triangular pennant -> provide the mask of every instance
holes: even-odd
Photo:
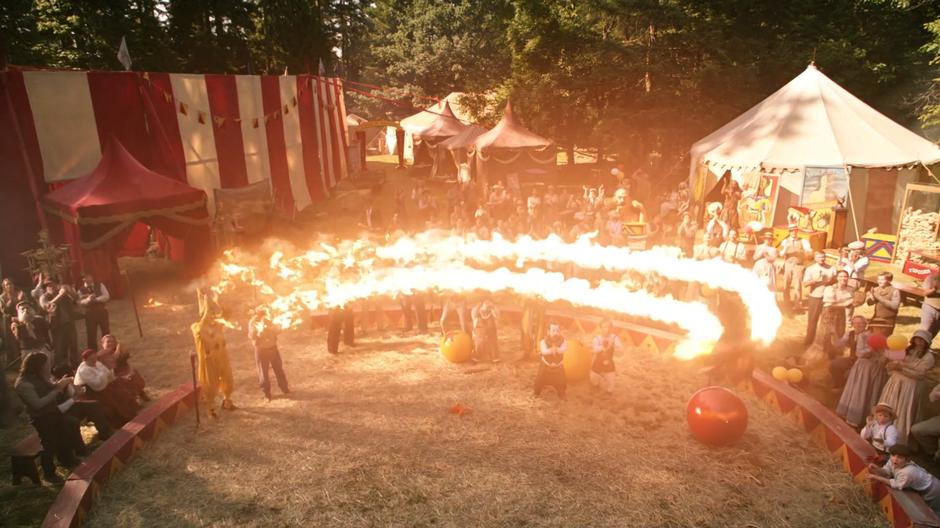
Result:
[[[768,404],[771,408],[780,413],[780,408],[776,393],[772,391],[770,391],[762,398],[764,402]]]
[[[225,124],[226,120],[226,118],[225,117],[213,116],[213,121],[216,127],[219,128],[223,128]]]
[[[153,437],[155,437],[167,428],[167,424],[163,420],[162,418],[157,418],[154,423]]]
[[[171,103],[173,100],[172,94],[166,91],[162,91],[162,94],[164,98],[167,103]]]
[[[660,337],[652,336],[651,337],[654,342],[656,346],[658,351],[664,353],[666,352],[670,344],[674,342],[672,339]]]
[[[298,103],[298,101],[297,96],[293,96],[292,99],[292,106],[296,107]]]
[[[120,471],[124,468],[125,464],[116,457],[113,457],[110,464],[108,475],[110,480],[116,473]]]
[[[619,338],[623,347],[626,348],[632,348],[636,346],[630,336],[630,333],[626,331],[621,331],[617,334]]]
[[[636,347],[640,345],[647,334],[631,329],[626,329],[627,333],[629,334],[631,343]]]
[[[242,121],[243,120],[239,117],[237,117],[233,118],[233,120],[236,124],[240,124]]]
[[[205,124],[206,122],[206,114],[202,111],[198,111],[197,116],[197,121],[201,124]]]
[[[288,105],[284,105],[283,110],[284,115],[289,114],[290,110],[290,106]]]
[[[826,428],[821,425],[817,425],[816,427],[809,431],[809,436],[818,446],[822,447],[826,447]]]
[[[135,436],[132,443],[132,453],[135,453],[146,446],[145,441],[138,436]]]
[[[651,336],[647,335],[640,343],[638,348],[648,353],[652,354],[656,354],[660,351],[656,343]]]
[[[143,72],[141,76],[143,80],[144,80],[149,82],[150,78],[150,73],[148,72]]]
[[[188,115],[188,105],[185,103],[181,102],[179,106],[179,112],[183,115]]]
[[[259,126],[259,119],[257,118],[253,118],[252,121],[252,128],[258,128]]]

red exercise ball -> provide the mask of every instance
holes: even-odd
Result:
[[[715,445],[724,445],[733,443],[742,437],[747,427],[748,419],[747,408],[741,399],[728,389],[716,386],[701,388],[691,397],[687,406],[687,420],[692,434],[699,440],[705,443]]]

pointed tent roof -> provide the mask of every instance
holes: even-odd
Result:
[[[443,108],[438,116],[423,129],[412,134],[425,138],[434,139],[450,138],[464,131],[468,126],[457,119],[451,109],[449,102],[445,100]]]
[[[413,134],[419,133],[439,117],[439,114],[443,112],[445,105],[449,103],[450,109],[454,116],[462,123],[468,123],[472,122],[469,113],[459,104],[459,99],[465,95],[463,92],[452,92],[440,101],[415,114],[402,119],[400,123],[401,128],[407,132]]]
[[[928,164],[940,161],[940,147],[896,123],[851,94],[810,64],[803,73],[740,116],[693,145],[691,152],[693,164],[700,160],[719,169],[743,168],[800,169],[805,166],[896,167],[921,163]]]
[[[507,101],[503,116],[497,125],[487,132],[477,137],[474,144],[476,148],[481,150],[490,149],[539,149],[551,145],[552,141],[536,134],[523,127],[516,118],[512,110],[511,102]]]
[[[450,151],[469,148],[473,146],[476,138],[489,130],[485,127],[475,124],[470,124],[462,132],[441,142],[439,146]]]
[[[140,164],[116,139],[111,138],[106,145],[101,160],[92,172],[53,191],[45,196],[47,209],[76,223],[101,223],[129,221],[136,218],[177,213],[205,207],[206,197],[204,192],[179,181],[154,172]]]

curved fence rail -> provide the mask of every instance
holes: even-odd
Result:
[[[880,506],[894,528],[940,527],[940,520],[917,493],[892,489],[879,483],[873,484],[867,480],[867,461],[876,453],[855,431],[830,410],[806,394],[773,378],[765,372],[755,369],[747,387],[769,406],[798,423],[817,444],[839,457],[844,468]],[[148,445],[161,431],[174,423],[180,415],[191,408],[197,392],[191,384],[186,384],[149,406],[105,442],[72,473],[50,508],[42,524],[43,528],[76,528],[81,526],[106,482],[129,461],[133,454]],[[613,320],[613,326],[626,346],[643,349],[653,353],[671,354],[680,336],[666,331],[626,322]],[[545,317],[572,330],[590,333],[604,317],[594,315],[548,310]],[[397,306],[382,308],[378,315],[385,323],[394,324],[403,320],[401,309]],[[509,323],[519,323],[523,315],[517,307],[505,307],[500,310]],[[312,322],[320,327],[327,323],[328,315],[325,311],[313,314]],[[428,310],[428,319],[439,318],[440,311]]]

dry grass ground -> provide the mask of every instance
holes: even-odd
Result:
[[[337,357],[326,355],[324,330],[307,328],[285,333],[280,344],[293,394],[265,402],[258,387],[251,350],[244,332],[228,332],[239,409],[196,429],[193,412],[160,436],[106,486],[89,520],[89,526],[662,526],[849,527],[886,526],[885,518],[830,455],[816,447],[803,432],[747,394],[742,394],[752,419],[742,442],[727,448],[709,448],[693,440],[684,421],[688,397],[706,382],[697,365],[628,349],[620,355],[616,395],[610,399],[595,398],[585,385],[571,387],[569,401],[560,403],[551,391],[539,399],[530,395],[537,364],[513,361],[518,355],[518,332],[508,327],[501,332],[504,363],[480,368],[450,365],[439,356],[436,337],[372,332]],[[188,356],[193,344],[188,325],[197,317],[193,294],[178,282],[161,283],[160,273],[141,281],[140,302],[152,297],[163,304],[140,306],[146,338],[138,338],[129,301],[116,301],[111,308],[115,331],[133,351],[133,363],[148,380],[150,393],[157,397],[190,380]],[[0,517],[15,525],[38,525],[56,489],[26,485],[14,489],[4,483]],[[309,231],[352,235],[365,192],[347,189],[308,222]],[[17,428],[0,432],[4,446],[30,432],[23,419]],[[403,184],[408,172],[392,172],[379,201],[389,203],[392,184]],[[786,353],[782,345],[771,349],[760,361],[771,364]],[[446,412],[457,402],[473,410],[463,418]],[[801,322],[788,322],[782,336],[797,335]]]

